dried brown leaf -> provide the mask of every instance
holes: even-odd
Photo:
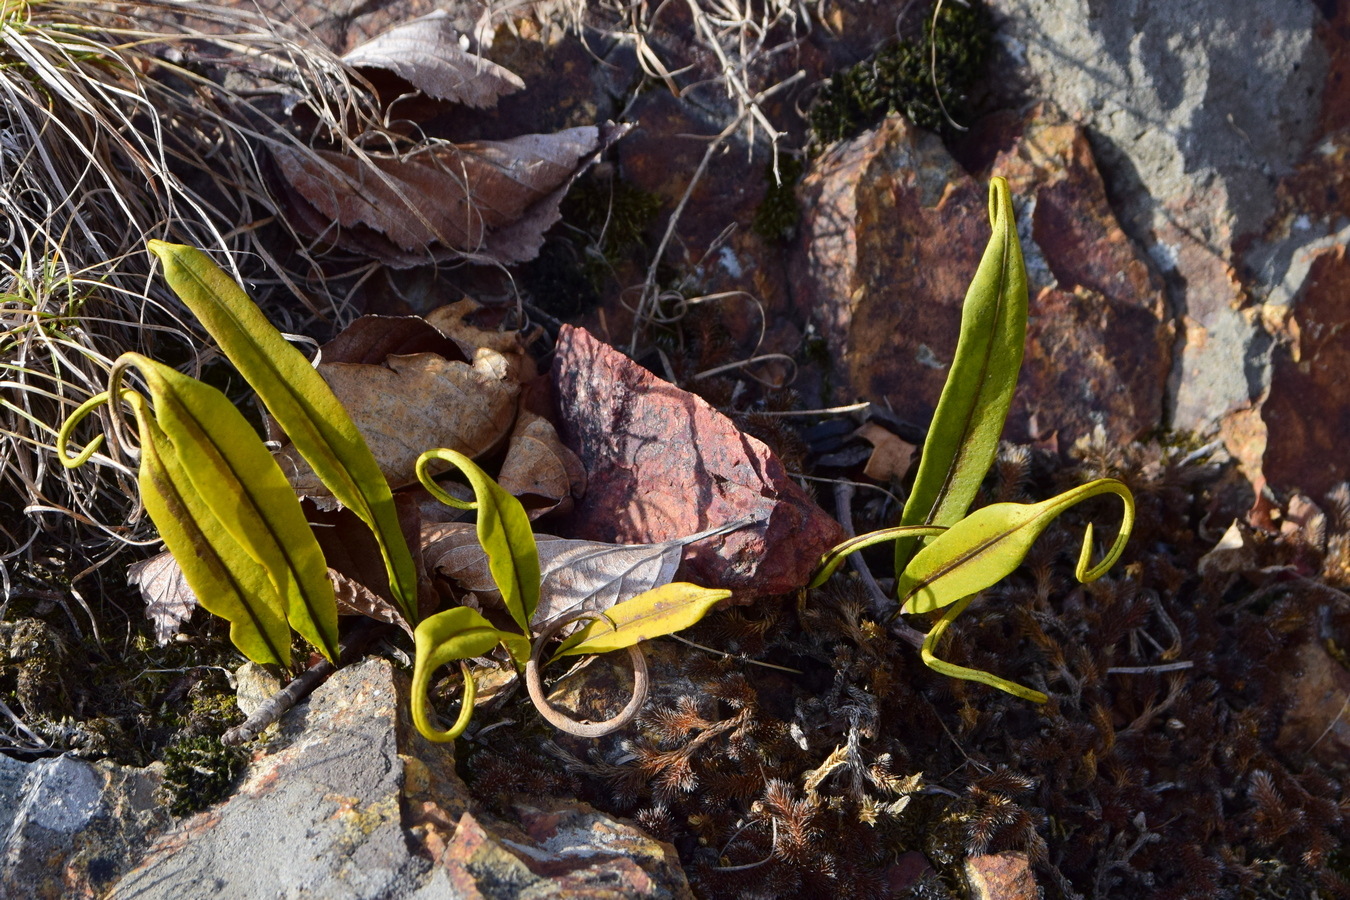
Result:
[[[626,128],[583,126],[547,135],[527,135],[503,141],[456,144],[442,141],[430,142],[407,154],[368,152],[358,156],[323,150],[277,148],[272,153],[285,182],[297,224],[341,248],[373,256],[393,266],[416,265],[440,259],[467,257],[478,261],[519,262],[536,256],[544,231],[559,219],[558,205],[568,186]]]
[[[537,630],[574,611],[602,611],[651,589],[671,582],[680,563],[684,545],[746,525],[740,522],[659,544],[623,545],[568,539],[536,533],[541,573],[541,594],[531,625]],[[422,551],[427,567],[456,580],[462,589],[476,593],[481,599],[499,605],[501,601],[487,566],[486,555],[476,537],[475,526],[464,522],[423,526]]]
[[[127,577],[128,583],[137,586],[146,604],[146,616],[153,623],[157,645],[164,646],[180,632],[182,623],[188,619],[198,604],[197,598],[187,583],[177,562],[168,550],[128,567]]]
[[[880,482],[898,482],[902,481],[910,466],[917,449],[915,445],[905,441],[887,429],[873,422],[867,422],[855,433],[873,445],[873,451],[863,471],[866,476]]]
[[[411,636],[412,631],[395,605],[390,600],[380,596],[360,582],[330,567],[327,571],[329,579],[333,586],[339,616],[361,615],[382,622],[398,625]]]
[[[532,520],[555,510],[563,514],[571,510],[574,499],[583,495],[585,490],[585,471],[578,457],[562,443],[553,425],[546,419],[528,410],[522,410],[518,416],[497,480],[504,489],[521,500]]]
[[[497,445],[511,431],[519,385],[511,376],[509,362],[494,350],[479,350],[472,366],[431,352],[389,357],[383,365],[352,363],[320,363],[318,370],[359,428],[393,490],[416,482],[415,465],[419,455],[429,449],[443,447],[476,457]],[[304,497],[323,499],[332,495],[289,443],[276,454],[293,487]]]
[[[524,82],[512,72],[484,58],[467,52],[459,44],[460,36],[445,11],[438,11],[393,28],[358,46],[343,57],[345,62],[375,80],[374,70],[390,73],[418,90],[435,99],[482,109],[494,106],[498,98],[524,88]]]
[[[458,301],[439,307],[426,315],[425,322],[458,346],[469,360],[480,348],[489,348],[503,355],[512,365],[513,377],[523,383],[535,378],[536,370],[533,359],[524,348],[518,332],[479,327],[470,321],[473,314],[483,309],[483,305],[470,298],[466,297]]]
[[[422,318],[414,316],[390,316],[366,315],[358,318],[330,341],[320,347],[319,360],[326,363],[362,363],[379,364],[392,355],[408,355],[418,353],[436,353],[448,360],[471,361],[473,348],[466,351],[462,345]]]
[[[320,509],[306,502],[306,512],[329,568],[329,578],[333,582],[341,615],[360,614],[384,622],[394,622],[407,631],[410,626],[399,617],[380,548],[369,528],[349,509]],[[394,496],[400,527],[412,552],[418,575],[418,618],[428,616],[438,608],[439,601],[424,569],[418,541],[423,525],[417,498],[415,492],[398,492]]]

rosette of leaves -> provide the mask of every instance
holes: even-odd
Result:
[[[996,503],[967,514],[995,457],[1023,359],[1028,304],[1027,283],[1009,187],[1004,179],[995,176],[990,184],[989,217],[993,233],[965,299],[955,356],[925,441],[915,482],[897,527],[859,536],[836,547],[824,556],[810,587],[822,585],[850,553],[878,543],[894,541],[899,612],[917,614],[946,610],[924,639],[920,656],[929,667],[952,677],[978,681],[1041,704],[1047,696],[987,672],[958,666],[939,659],[933,650],[947,628],[969,605],[976,594],[1012,573],[1047,526],[1065,510],[1089,498],[1105,494],[1117,495],[1123,504],[1123,520],[1111,547],[1100,562],[1092,566],[1093,528],[1087,527],[1075,575],[1087,583],[1106,573],[1121,556],[1134,524],[1133,495],[1123,483],[1113,478],[1098,479],[1038,504]]]
[[[437,499],[477,513],[476,530],[496,589],[519,632],[498,629],[472,608],[459,607],[422,617],[418,569],[403,533],[391,488],[356,424],[321,375],[268,321],[240,287],[198,249],[155,241],[149,247],[163,264],[168,282],[256,392],[289,441],[334,498],[366,524],[380,548],[396,617],[413,633],[415,646],[413,719],[420,732],[434,741],[454,740],[466,727],[473,708],[474,682],[465,660],[486,654],[500,643],[525,674],[532,698],[548,720],[577,734],[604,734],[634,718],[646,697],[641,641],[691,626],[731,592],[678,583],[662,585],[601,610],[583,610],[561,617],[535,634],[531,625],[540,597],[541,574],[536,543],[525,507],[464,454],[448,448],[430,449],[416,461],[416,477]],[[140,496],[193,594],[210,611],[230,621],[232,642],[249,658],[264,664],[290,664],[290,628],[314,644],[331,664],[339,660],[337,601],[322,551],[291,484],[255,430],[222,392],[141,354],[124,354],[113,368],[108,389],[81,405],[61,427],[56,443],[67,467],[82,465],[102,449],[106,436],[98,434],[73,458],[66,451],[81,421],[104,403],[130,407],[136,425],[137,447],[113,428],[119,449],[138,455]],[[568,637],[547,659],[628,649],[637,675],[634,696],[620,717],[601,723],[576,723],[548,707],[538,677],[545,650],[561,629],[583,617],[591,622]],[[442,664],[459,660],[465,676],[463,707],[455,726],[443,732],[433,723],[425,700],[432,673]],[[431,463],[449,463],[468,480],[474,501],[455,499],[431,477]],[[123,386],[129,368],[139,372],[146,393]]]

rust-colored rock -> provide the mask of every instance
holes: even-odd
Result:
[[[742,599],[791,591],[803,586],[821,553],[844,537],[839,525],[815,505],[789,477],[781,463],[763,443],[738,431],[732,422],[700,398],[658,378],[584,330],[565,326],[559,337],[553,371],[564,439],[584,462],[589,488],[574,513],[573,534],[587,539],[621,543],[651,543],[674,539],[739,519],[757,523],[687,546],[684,557],[683,576],[706,586],[734,589]]]
[[[1286,712],[1276,743],[1284,752],[1301,756],[1308,755],[1328,766],[1341,766],[1350,756],[1350,716],[1346,715],[1346,703],[1350,693],[1350,672],[1328,652],[1321,642],[1310,639],[1293,650],[1281,674],[1285,681],[1284,690]]]
[[[1350,264],[1343,244],[1319,252],[1311,263],[1302,290],[1291,310],[1288,328],[1293,342],[1275,351],[1269,394],[1260,411],[1268,432],[1263,467],[1266,479],[1276,487],[1300,489],[1317,497],[1350,476],[1350,394],[1350,312],[1344,301],[1350,289]]]
[[[964,862],[965,876],[970,889],[971,900],[1037,900],[1041,896],[1031,869],[1031,864],[1026,854],[1018,852],[1005,852],[971,857]]]
[[[453,831],[453,838],[436,857],[432,876],[415,900],[451,897],[476,900],[501,897],[503,884],[510,884],[509,896],[565,896],[570,898],[657,897],[685,900],[692,897],[673,846],[654,841],[640,831],[577,803],[538,808],[522,805],[515,808],[529,841],[503,840],[470,813],[463,814]]]
[[[765,173],[769,160],[762,153],[751,161],[739,140],[732,140],[725,158],[708,167],[695,186],[676,228],[676,236],[664,259],[692,278],[686,294],[729,294],[718,302],[719,319],[744,353],[792,352],[802,337],[793,319],[783,314],[789,303],[782,248],[757,233],[752,224],[769,186]],[[707,149],[707,139],[694,136],[715,133],[721,127],[666,91],[650,91],[638,98],[628,113],[640,124],[615,147],[625,179],[662,199],[662,212],[653,229],[664,229]],[[611,328],[626,329],[621,306],[608,312]]]
[[[834,351],[836,378],[851,394],[834,398],[842,403],[859,397],[889,404],[903,417],[924,423],[935,405],[955,348],[963,299],[988,238],[985,185],[967,175],[935,137],[893,117],[873,131],[833,148],[803,182],[806,218],[793,268],[798,308],[813,315]],[[1160,281],[1117,224],[1084,135],[1052,107],[1042,106],[1029,113],[1011,147],[998,155],[991,172],[1009,177],[1018,208],[1032,298],[1022,385],[1009,418],[1008,436],[1019,440],[1057,434],[1063,447],[1101,424],[1113,440],[1127,440],[1161,423],[1172,337]]]

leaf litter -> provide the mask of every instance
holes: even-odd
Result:
[[[683,538],[652,544],[615,544],[566,538],[536,533],[542,581],[540,599],[530,626],[540,631],[563,617],[580,612],[601,612],[649,590],[672,582],[680,565],[685,546],[756,523],[749,518],[719,526]],[[449,523],[423,526],[422,547],[428,569],[450,577],[481,601],[501,603],[488,567],[487,555],[476,539],[472,524]]]

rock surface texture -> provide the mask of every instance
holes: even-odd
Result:
[[[93,763],[69,756],[24,763],[0,755],[0,898],[35,900],[70,900],[101,897],[144,851],[150,837],[168,825],[170,815],[153,797],[162,780],[160,768],[134,769],[103,762]]]
[[[782,464],[763,443],[738,431],[733,422],[702,399],[659,378],[583,330],[564,326],[558,341],[553,374],[565,439],[587,468],[588,488],[572,519],[578,538],[617,543],[654,543],[676,539],[715,527],[744,521],[744,527],[687,546],[683,561],[689,578],[705,586],[734,589],[746,597],[790,592],[804,585],[821,554],[844,537],[841,529],[789,477]]]
[[[685,898],[689,891],[672,848],[581,803],[534,798],[514,810],[514,822],[479,811],[455,771],[451,751],[419,738],[403,719],[407,704],[406,683],[384,659],[370,659],[339,671],[282,720],[279,734],[254,759],[245,779],[231,800],[179,822],[161,836],[136,868],[119,881],[110,896],[120,900],[197,897],[235,898],[296,897],[445,900],[531,896],[619,897]]]
[[[1348,61],[1345,6],[1312,2],[1133,0],[1127,2],[991,0],[1001,19],[1004,83],[1020,83],[1029,95],[1052,101],[1084,129],[1125,231],[1146,253],[1163,282],[1176,329],[1176,359],[1169,376],[1166,423],[1181,430],[1218,431],[1254,482],[1321,492],[1350,473],[1338,451],[1350,434],[1344,383],[1332,376],[1350,346],[1344,307],[1332,309],[1344,256],[1343,133],[1347,120],[1343,86]]]
[[[962,300],[988,237],[985,179],[970,176],[936,138],[893,116],[880,127],[830,149],[803,183],[805,214],[792,279],[801,313],[815,317],[831,348],[837,382],[858,397],[886,405],[914,423],[926,423],[944,383],[959,329]],[[1082,130],[1051,107],[1041,106],[1009,124],[1011,147],[999,153],[990,170],[1008,178],[1018,203],[1019,227],[1029,271],[1030,317],[1023,377],[1006,434],[1013,440],[1056,438],[1070,442],[1101,426],[1113,440],[1131,440],[1161,420],[1172,338],[1161,282],[1116,222]]]

